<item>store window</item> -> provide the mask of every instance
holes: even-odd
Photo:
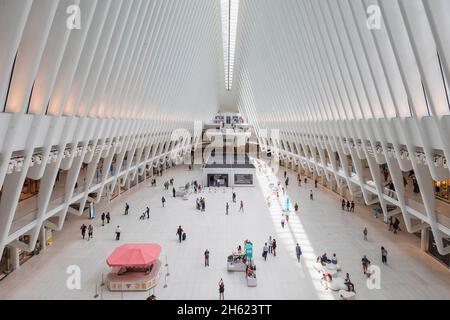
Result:
[[[448,267],[450,267],[450,254],[444,255],[442,255],[438,252],[435,240],[433,234],[431,230],[429,230],[429,246],[428,250],[431,255]],[[450,245],[450,240],[448,239],[443,239],[443,243],[445,247]]]
[[[234,183],[237,185],[253,185],[253,175],[251,174],[235,174],[234,177]]]
[[[434,182],[435,190],[435,196],[436,198],[450,203],[450,193],[449,191],[450,179],[442,181],[436,181]]]

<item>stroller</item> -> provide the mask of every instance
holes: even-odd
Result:
[[[140,215],[139,220],[145,220],[146,218],[146,212],[143,212],[141,216]]]

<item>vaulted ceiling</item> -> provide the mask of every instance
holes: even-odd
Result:
[[[163,0],[0,0],[0,104],[5,112],[118,118],[210,120],[217,110],[238,108],[252,122],[261,126],[272,123],[332,120],[440,116],[450,114],[447,80],[449,76],[450,42],[448,35],[450,6],[447,0],[282,0],[197,0],[193,1]],[[237,36],[232,42],[236,49],[232,85],[227,74],[226,30]],[[74,5],[80,8],[80,28],[71,29],[66,25],[76,22]],[[228,25],[237,20],[237,28]]]

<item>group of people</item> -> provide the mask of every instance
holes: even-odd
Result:
[[[203,197],[201,197],[196,199],[196,208],[198,211],[205,212],[205,205],[206,207],[205,198]]]
[[[81,233],[83,240],[85,239],[86,231],[87,229],[88,233],[88,241],[93,238],[93,228],[92,224],[89,224],[89,226],[87,226],[84,224],[82,224],[81,229],[80,227]]]
[[[276,239],[275,239],[270,236],[269,235],[268,241],[264,244],[262,256],[266,261],[267,259],[268,254],[273,254],[273,256],[276,256],[276,252],[277,244]]]
[[[102,225],[103,227],[105,223],[105,219],[107,222],[108,225],[109,223],[111,218],[110,217],[110,212],[107,212],[106,215],[104,211],[101,215]]]
[[[171,180],[165,182],[164,185],[165,190],[169,190],[169,186],[173,186],[174,182],[174,178],[169,179]]]
[[[341,206],[342,210],[345,211],[350,212],[354,212],[355,208],[355,204],[353,200],[351,202],[348,200],[342,199]]]
[[[323,265],[321,266],[326,266],[326,264],[332,264],[337,265],[338,262],[336,254],[334,252],[331,259],[330,260],[325,252],[322,256],[318,257],[317,257],[316,261],[321,263]]]
[[[389,231],[393,231],[394,234],[397,234],[398,231],[401,231],[400,226],[400,220],[397,218],[390,217],[389,220]]]

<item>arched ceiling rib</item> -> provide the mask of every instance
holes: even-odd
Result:
[[[220,86],[224,86],[220,7],[220,1],[198,0],[192,1],[164,0],[0,0],[0,75],[0,100],[2,111],[9,112],[87,117],[156,119],[170,121],[211,120],[220,105]],[[72,11],[67,9],[73,5],[79,6],[81,17],[81,29],[70,30],[66,25]]]
[[[433,116],[441,117],[450,114],[449,95],[448,89],[450,48],[445,28],[448,23],[443,12],[450,14],[449,1],[407,0],[288,0],[282,1],[260,0],[247,0],[241,2],[239,14],[235,79],[237,90],[236,97],[239,108],[255,125],[279,127],[284,123],[337,120],[399,118]],[[379,28],[368,28],[373,9],[380,10]]]

